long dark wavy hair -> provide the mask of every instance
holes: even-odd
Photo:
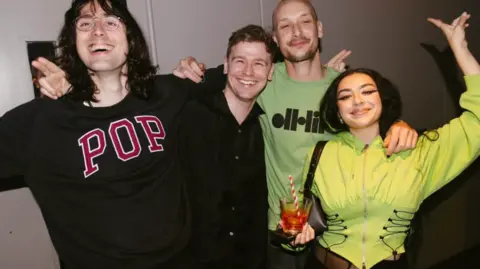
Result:
[[[107,15],[113,15],[119,17],[126,28],[126,34],[128,45],[128,53],[126,59],[128,70],[126,87],[129,92],[142,99],[147,99],[152,89],[157,67],[152,65],[147,44],[144,36],[139,26],[124,4],[117,0],[76,0],[72,2],[71,8],[65,13],[65,18],[64,25],[58,37],[58,44],[59,56],[56,61],[65,72],[68,80],[72,86],[66,97],[76,101],[89,101],[96,102],[94,95],[98,90],[95,84],[91,78],[87,67],[79,56],[76,47],[76,31],[75,20],[80,15],[80,11],[85,5],[97,3]]]
[[[345,131],[349,131],[349,127],[340,121],[337,100],[337,92],[339,84],[344,78],[357,73],[364,74],[372,78],[376,85],[382,102],[382,112],[379,120],[380,134],[384,139],[387,132],[393,123],[401,118],[402,110],[402,101],[397,87],[389,80],[376,71],[368,68],[358,68],[356,69],[350,69],[342,73],[334,80],[328,88],[320,106],[320,118],[321,124],[329,133],[339,133]]]

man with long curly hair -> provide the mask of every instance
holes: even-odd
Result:
[[[65,15],[65,21],[59,37],[59,63],[71,84],[69,92],[57,101],[45,98],[31,101],[9,111],[0,119],[0,178],[23,176],[40,207],[54,245],[67,269],[144,268],[189,268],[190,262],[184,251],[190,235],[190,215],[185,192],[184,177],[177,154],[176,116],[189,97],[189,90],[178,89],[182,82],[171,76],[155,76],[156,68],[151,64],[145,39],[138,25],[125,6],[115,0],[75,0]]]

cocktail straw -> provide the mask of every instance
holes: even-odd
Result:
[[[297,215],[301,214],[300,213],[299,210],[298,199],[296,194],[295,187],[293,182],[293,178],[290,174],[289,176],[289,179],[291,187],[291,193],[293,197],[296,211]]]

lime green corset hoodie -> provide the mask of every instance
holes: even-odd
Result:
[[[410,228],[411,221],[423,200],[452,180],[478,157],[480,149],[480,75],[465,77],[468,90],[460,98],[460,104],[465,110],[462,115],[437,130],[427,132],[419,138],[415,149],[399,153],[387,158],[382,144],[382,140],[379,136],[369,145],[365,145],[348,132],[340,133],[326,145],[318,165],[312,190],[320,199],[328,220],[328,230],[318,240],[322,246],[342,256],[359,268],[369,268],[388,257],[405,251],[403,244]],[[308,155],[304,172],[305,177],[313,148]]]

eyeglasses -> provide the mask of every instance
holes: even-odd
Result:
[[[92,30],[95,26],[96,24],[96,20],[100,20],[102,24],[103,28],[109,31],[113,31],[117,29],[121,23],[121,19],[119,17],[111,15],[103,17],[96,17],[88,15],[84,15],[86,16],[82,16],[78,17],[75,21],[75,24],[76,28],[80,31],[88,31]]]

